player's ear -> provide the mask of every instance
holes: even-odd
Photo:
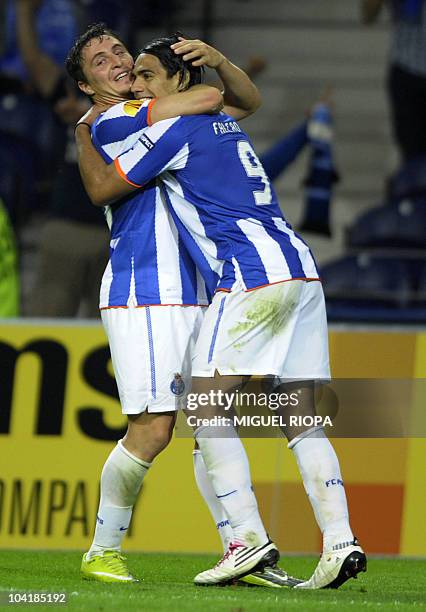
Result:
[[[90,86],[87,82],[82,81],[78,81],[78,86],[82,92],[89,96],[93,96],[95,93],[95,92]]]

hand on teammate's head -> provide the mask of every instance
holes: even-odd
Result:
[[[179,36],[179,41],[170,46],[177,55],[182,55],[182,59],[185,61],[190,61],[193,66],[206,66],[215,70],[224,60],[225,56],[216,49],[200,40],[196,39],[192,40],[185,39],[184,37]]]

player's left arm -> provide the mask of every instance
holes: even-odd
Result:
[[[159,121],[170,118],[183,115],[202,114],[214,114],[220,112],[224,105],[223,95],[217,88],[201,84],[193,86],[185,91],[172,94],[154,100],[151,106],[149,121],[150,125]]]
[[[76,129],[76,138],[79,169],[84,186],[93,204],[97,206],[104,206],[130,193],[138,187],[127,181],[123,181],[112,166],[107,165],[94,147],[89,129],[93,125],[100,113],[107,109],[95,104],[80,120]],[[219,112],[223,105],[223,99],[221,93],[215,88],[201,85],[192,87],[187,91],[152,100],[148,105],[138,102],[142,106],[133,119],[127,118],[129,122],[136,121],[133,129],[147,127],[164,119],[186,114],[199,114],[215,112]],[[97,133],[98,139],[104,137],[108,138],[108,122],[98,127]],[[134,124],[128,123],[122,126],[123,130]]]
[[[92,145],[89,126],[82,121],[76,126],[76,133],[77,151],[81,176],[87,192],[94,205],[99,206],[105,206],[135,191],[165,170],[179,168],[184,161],[185,154],[183,147],[185,135],[179,124],[180,120],[176,118],[157,123],[146,131],[132,148],[118,157],[113,164],[106,164],[103,159]]]
[[[216,49],[200,40],[187,40],[181,37],[180,41],[171,46],[175,53],[182,56],[185,61],[189,61],[195,66],[208,66],[216,71],[224,86],[224,112],[238,120],[242,119],[254,113],[259,107],[261,103],[261,96],[258,89],[245,72],[234,64],[220,52]]]

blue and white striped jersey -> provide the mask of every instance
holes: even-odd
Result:
[[[210,288],[230,290],[237,284],[246,290],[291,279],[318,279],[319,275],[312,255],[308,247],[285,220],[280,210],[274,190],[247,136],[232,118],[222,113],[216,116],[204,115],[179,117],[157,123],[143,134],[133,147],[115,160],[116,169],[130,182],[139,185],[145,184],[159,174],[165,186],[169,203],[183,240]]]
[[[100,308],[153,305],[207,305],[209,301],[204,282],[180,237],[161,190],[155,181],[151,181],[144,189],[138,191],[107,208],[106,215],[111,231],[110,258],[102,280],[100,296]],[[148,128],[151,103],[131,100],[116,105],[98,117],[92,129],[93,143],[107,163],[111,163],[121,153],[134,145]]]

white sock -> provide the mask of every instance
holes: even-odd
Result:
[[[88,553],[88,558],[107,550],[120,550],[122,540],[129,526],[133,508],[145,476],[151,464],[136,457],[125,448],[120,440],[109,456],[104,465],[101,477],[101,494],[93,542]]]
[[[200,450],[197,449],[193,451],[194,470],[195,478],[200,493],[208,507],[216,525],[222,544],[224,552],[227,551],[233,539],[233,533],[227,516],[222,505],[216,496],[205,466],[205,464]]]
[[[354,538],[349,522],[346,496],[337,456],[330,442],[321,427],[315,427],[305,432],[300,436],[291,441],[288,446],[294,453],[303,481],[304,486],[315,515],[319,527],[323,535],[323,547],[325,551],[331,551],[335,545],[351,542]]]
[[[259,514],[257,503],[252,487],[248,459],[241,441],[235,429],[230,426],[225,429],[218,427],[208,426],[210,427],[200,427],[194,434],[203,457],[206,469],[213,488],[224,509],[233,532],[233,543],[251,547],[263,545],[267,542],[268,538]],[[226,434],[226,438],[215,437]]]

